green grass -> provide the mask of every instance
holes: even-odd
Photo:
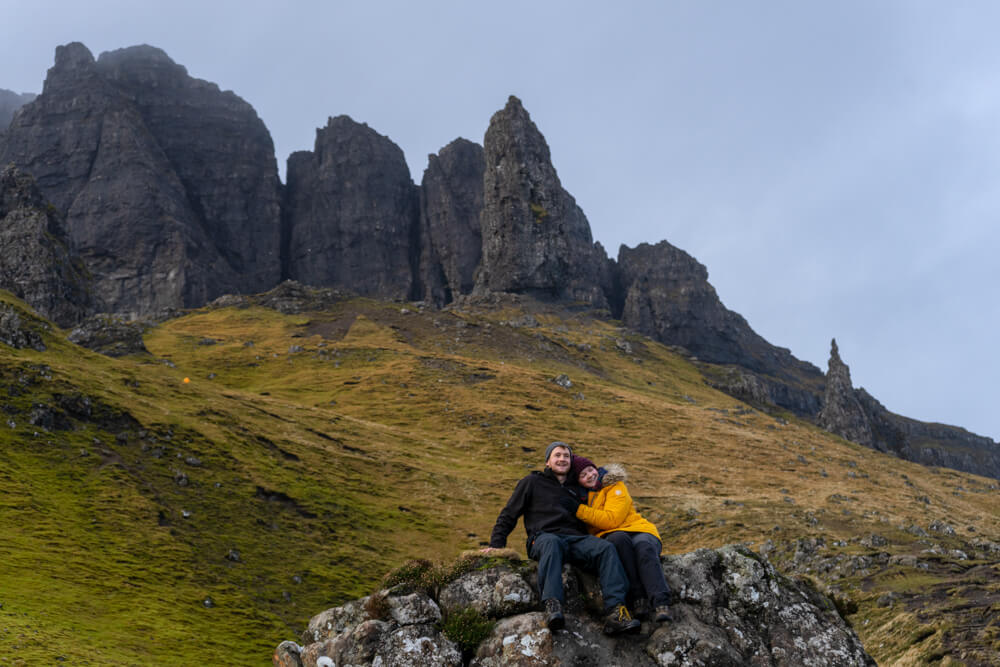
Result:
[[[45,336],[47,351],[0,349],[0,664],[50,664],[62,655],[69,664],[119,665],[262,664],[281,640],[297,639],[311,615],[377,589],[385,574],[413,559],[446,561],[487,541],[496,515],[519,477],[539,466],[547,442],[565,439],[595,461],[625,463],[631,476],[629,487],[644,515],[658,524],[670,554],[734,542],[791,544],[804,537],[851,541],[845,552],[864,553],[856,538],[876,532],[890,538],[893,553],[915,550],[916,538],[896,526],[942,520],[997,541],[999,534],[997,493],[988,479],[912,465],[842,441],[787,416],[762,414],[707,386],[699,369],[666,348],[631,334],[592,314],[549,310],[527,301],[497,308],[420,312],[414,307],[353,298],[318,312],[286,315],[258,306],[198,310],[150,329],[144,339],[150,354],[113,360],[71,345],[60,330],[32,323]],[[994,584],[995,576],[979,573],[969,580],[945,559],[933,573],[898,569],[840,581],[859,610],[852,621],[879,662],[888,664],[915,649],[907,641],[921,624],[941,629],[957,608],[926,622],[875,606],[874,599],[887,590],[915,596],[947,586],[971,600]],[[27,423],[37,406],[48,406],[56,425],[49,430]],[[932,651],[948,650],[944,629],[936,639],[918,643]],[[507,326],[528,312],[538,319],[539,327]],[[948,548],[959,548],[962,539],[933,536]],[[524,531],[517,529],[508,545],[521,550]],[[573,382],[568,390],[551,381],[563,373]]]

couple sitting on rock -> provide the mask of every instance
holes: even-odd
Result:
[[[641,616],[653,608],[655,622],[669,621],[669,591],[659,559],[662,546],[656,527],[638,514],[624,482],[625,476],[622,466],[608,466],[608,470],[599,469],[588,459],[573,454],[568,444],[556,441],[547,446],[545,470],[533,472],[520,480],[497,520],[486,553],[506,546],[506,540],[522,515],[527,536],[527,554],[538,563],[538,584],[547,615],[547,626],[553,631],[564,627],[562,569],[564,561],[597,573],[605,605],[604,633],[609,634],[638,631],[640,623],[629,610],[628,604]]]

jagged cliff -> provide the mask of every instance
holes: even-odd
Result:
[[[996,443],[958,428],[924,424],[894,415],[861,390],[854,394],[838,365],[829,375],[758,336],[742,316],[724,307],[698,260],[665,241],[621,248],[615,261],[594,241],[585,214],[560,182],[544,137],[516,96],[491,118],[482,146],[459,138],[430,157],[420,186],[414,185],[401,150],[388,138],[345,116],[332,117],[317,133],[313,150],[293,153],[288,159],[287,186],[279,182],[271,137],[251,106],[234,94],[192,77],[158,48],[139,46],[102,54],[96,61],[83,44],[59,46],[41,95],[21,107],[0,139],[0,164],[12,163],[35,178],[43,198],[64,221],[68,252],[82,262],[89,288],[62,290],[64,306],[25,296],[64,323],[101,311],[136,317],[204,304],[221,295],[262,292],[289,278],[308,285],[343,289],[378,298],[425,301],[440,307],[465,297],[479,300],[501,292],[580,304],[608,312],[629,327],[660,342],[684,349],[700,363],[710,384],[763,409],[785,409],[867,445],[919,461],[1000,475]],[[3,279],[10,285],[35,283],[37,268],[7,259]]]
[[[482,240],[480,216],[483,209],[485,160],[483,146],[464,139],[456,139],[435,154],[430,155],[420,188],[421,208],[421,280],[423,284],[423,297],[438,305],[448,304],[457,296],[471,293],[475,284],[475,273],[482,256]]]
[[[221,92],[216,85],[195,79],[158,48],[139,46],[104,54],[96,61],[85,45],[74,43],[59,47],[40,96],[22,108],[9,127],[0,157],[0,165],[12,161],[35,178],[45,197],[65,216],[71,243],[92,274],[98,309],[144,315],[167,307],[197,306],[224,293],[265,290],[279,281],[280,187],[271,137],[251,106],[231,92]]]
[[[481,215],[482,259],[476,281],[476,290],[533,294],[538,297],[587,302],[599,307],[606,307],[611,286],[606,254],[601,246],[593,242],[588,221],[572,196],[563,189],[551,161],[547,144],[518,98],[511,96],[505,108],[494,114],[485,136],[484,149],[486,164],[484,180],[484,203]]]
[[[58,211],[45,203],[33,180],[12,165],[0,169],[0,289],[6,289],[32,306],[35,310],[62,326],[67,327],[80,321],[90,306],[89,282],[80,261],[71,254],[65,230]]]
[[[796,359],[789,350],[772,345],[755,332],[742,316],[726,308],[709,282],[707,269],[691,256],[663,240],[656,245],[642,244],[633,249],[623,246],[619,250],[618,268],[622,299],[621,319],[624,324],[663,343],[682,347],[702,361],[740,367],[736,382],[716,380],[715,385],[739,397],[759,404],[780,406],[801,415],[813,415],[820,408],[816,388],[822,381],[822,373],[813,365]]]
[[[391,140],[344,115],[329,119],[326,127],[317,130],[314,152],[294,152],[288,161],[285,209],[287,249],[285,259],[286,277],[315,286],[339,286],[368,296],[407,299],[415,297],[415,238],[418,232],[419,192],[411,180],[403,153]]]

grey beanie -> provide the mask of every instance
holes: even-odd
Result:
[[[554,441],[546,447],[545,456],[545,461],[549,461],[548,460],[554,448],[561,447],[566,448],[572,456],[572,450],[570,446],[566,443],[561,441]]]

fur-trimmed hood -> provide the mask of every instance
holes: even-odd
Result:
[[[628,477],[626,470],[623,465],[616,463],[610,463],[602,467],[606,472],[601,479],[602,486],[609,486],[617,482],[626,482]]]

